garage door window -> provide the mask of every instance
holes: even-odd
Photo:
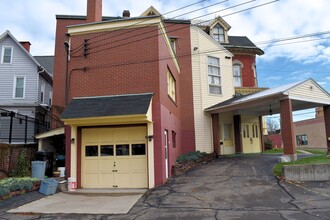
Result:
[[[92,145],[94,146],[85,146],[85,156],[88,157],[94,157],[96,156],[97,158],[98,154],[98,146]]]
[[[129,155],[129,144],[124,144],[120,145],[116,145],[116,156],[124,156]]]
[[[102,145],[100,146],[101,148],[101,156],[112,156],[114,155],[114,151],[113,147],[114,149],[113,145]]]
[[[132,155],[144,155],[146,154],[145,145],[146,144],[132,144]]]

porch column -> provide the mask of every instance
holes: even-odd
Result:
[[[264,131],[263,122],[263,116],[259,116],[259,130],[260,134],[261,148],[262,152],[266,151],[265,150],[264,145],[264,138],[263,129]]]
[[[241,126],[241,116],[239,115],[235,115],[233,116],[234,128],[234,132],[235,148],[235,153],[237,154],[241,154],[242,152],[242,143]]]
[[[219,114],[213,114],[211,115],[212,119],[212,123],[213,141],[213,145],[214,151],[216,158],[220,153],[220,129],[219,118]]]
[[[329,156],[330,152],[330,105],[326,105],[328,106],[323,106],[324,116],[325,127],[326,133],[327,150],[327,153]]]
[[[292,100],[290,99],[280,100],[280,106],[281,126],[281,132],[283,140],[284,150],[284,155],[290,158],[291,161],[297,160],[296,148],[295,143],[294,132],[293,127],[292,106]]]

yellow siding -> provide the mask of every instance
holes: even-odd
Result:
[[[300,97],[305,100],[308,99],[313,100],[311,101],[328,102],[330,97],[320,89],[317,85],[312,82],[314,81],[308,81],[304,83],[289,91],[289,96],[295,96],[293,97],[298,98]]]
[[[211,117],[204,114],[204,109],[231,98],[234,94],[232,70],[232,60],[224,57],[231,57],[231,54],[200,29],[196,27],[191,27],[191,31],[192,57],[193,87],[194,105],[194,114],[196,146],[196,150],[207,152],[213,152],[212,139],[212,130]],[[222,87],[222,95],[208,94],[208,74],[207,57],[208,55],[219,58],[220,60],[221,83]]]

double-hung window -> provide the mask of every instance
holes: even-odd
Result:
[[[176,98],[176,85],[175,80],[170,71],[168,69],[167,74],[167,80],[168,94],[173,101],[175,102]]]
[[[8,64],[12,63],[12,56],[13,48],[10,46],[4,46],[2,49],[2,56],[1,63]]]
[[[216,41],[220,42],[224,42],[225,41],[224,30],[221,26],[220,24],[216,24],[213,28],[212,31],[213,37]]]
[[[14,81],[14,98],[23,99],[24,99],[25,93],[25,76],[15,76]]]
[[[208,77],[209,89],[209,93],[216,94],[221,94],[222,92],[221,85],[220,66],[220,62],[219,58],[208,56]]]
[[[242,87],[242,78],[241,69],[241,65],[237,64],[234,64],[233,67],[234,84],[234,87]]]

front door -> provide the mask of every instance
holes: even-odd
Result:
[[[260,139],[259,129],[259,125],[255,123],[242,123],[242,131],[243,149],[243,153],[257,153],[261,152]]]
[[[166,179],[167,179],[169,174],[168,173],[168,131],[166,130],[164,131],[165,141],[165,171]]]

